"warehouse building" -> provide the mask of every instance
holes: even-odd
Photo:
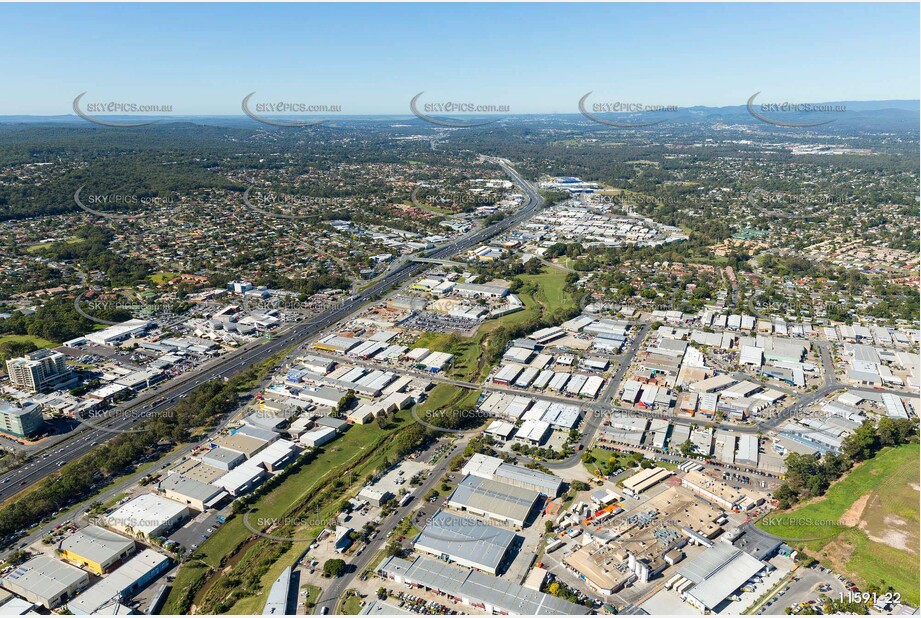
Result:
[[[630,379],[625,382],[624,390],[621,397],[622,401],[632,405],[637,403],[640,397],[642,384],[636,380]]]
[[[357,496],[360,499],[365,501],[374,506],[379,507],[383,505],[394,498],[394,496],[390,491],[385,489],[381,490],[370,485],[366,485],[360,490]]]
[[[501,572],[511,560],[510,549],[516,538],[514,533],[483,523],[471,518],[454,515],[443,511],[437,511],[413,542],[415,550],[430,554],[442,560],[453,562],[465,567],[476,569],[493,574]]]
[[[517,364],[510,364],[506,365],[503,365],[493,378],[494,383],[507,386],[515,380],[519,374],[523,371],[524,367]]]
[[[49,609],[55,609],[89,584],[89,575],[80,569],[46,555],[40,555],[20,565],[0,580],[0,585],[31,602]]]
[[[288,566],[282,572],[272,585],[268,593],[266,601],[261,615],[290,615],[294,613],[291,607],[291,601],[292,567]]]
[[[684,578],[694,584],[686,588],[683,593],[687,602],[703,612],[715,612],[737,590],[766,568],[765,564],[741,550],[726,542],[716,542],[704,552],[687,562],[678,572]]]
[[[739,342],[740,347],[748,346],[762,348],[765,361],[797,362],[801,362],[806,354],[808,344],[800,340],[782,337],[758,335],[754,337],[741,336]]]
[[[90,615],[99,614],[130,613],[130,609],[122,604],[170,569],[171,562],[168,557],[150,549],[145,549],[101,581],[90,587],[68,603],[68,610],[75,615]]]
[[[514,424],[505,421],[495,420],[484,430],[485,433],[493,437],[502,441],[506,441],[510,439],[514,433],[516,428]]]
[[[330,335],[313,344],[316,349],[344,354],[362,344],[366,342],[362,339],[338,336],[334,335]]]
[[[754,501],[725,483],[709,477],[698,470],[691,470],[682,479],[682,485],[708,501],[729,510],[735,509],[746,510],[755,506]]]
[[[623,481],[623,487],[625,492],[632,496],[636,496],[656,485],[671,476],[672,472],[663,468],[657,467],[642,470],[638,473]]]
[[[457,599],[470,606],[495,615],[585,615],[589,613],[589,608],[566,601],[487,574],[465,569],[421,556],[412,561],[394,557],[387,558],[376,568],[380,575],[398,583],[429,590]]]
[[[452,361],[455,355],[445,352],[431,352],[420,364],[424,365],[425,369],[431,372],[438,372],[444,370]]]
[[[35,604],[19,597],[8,591],[0,588],[0,615],[32,615],[36,614],[35,610],[36,606]]]
[[[59,543],[58,552],[61,558],[66,561],[100,576],[108,572],[135,552],[135,542],[118,534],[95,525],[90,525],[77,531]]]
[[[518,429],[515,438],[533,445],[542,445],[548,438],[552,432],[550,424],[544,421],[539,421],[525,420]]]
[[[237,467],[232,470],[214,482],[214,485],[223,489],[233,496],[237,497],[248,494],[261,484],[266,478],[266,471],[260,466],[251,465],[248,463]]]
[[[715,393],[725,389],[736,383],[736,380],[729,375],[721,374],[694,383],[689,386],[689,390],[700,394],[711,393]]]
[[[562,392],[570,378],[571,374],[563,372],[556,372],[550,381],[547,388],[553,392]]]
[[[188,516],[190,511],[185,505],[154,494],[142,494],[122,506],[107,516],[105,520],[107,525],[126,534],[151,539],[162,535]]]
[[[240,452],[217,446],[208,451],[201,457],[201,461],[207,465],[226,471],[229,471],[241,464],[246,460],[246,456]]]
[[[188,506],[200,512],[213,508],[228,497],[227,493],[218,487],[178,474],[174,473],[169,475],[158,484],[158,491],[169,499]]]
[[[478,406],[480,411],[486,416],[493,416],[506,419],[512,421],[517,421],[530,407],[533,402],[530,398],[501,392],[495,392],[488,395]]]
[[[503,359],[507,361],[523,364],[528,364],[535,355],[534,349],[525,347],[513,346],[508,349],[503,355]]]
[[[759,440],[758,436],[750,434],[738,434],[738,451],[735,457],[735,463],[755,467],[759,464]]]
[[[897,418],[908,419],[909,417],[902,399],[896,395],[889,393],[884,393],[882,396],[882,401],[886,410],[886,415],[890,418]]]
[[[561,493],[563,485],[563,480],[557,476],[507,463],[498,458],[479,453],[474,455],[460,471],[465,474],[498,481],[505,484],[531,490],[553,498]]]
[[[251,458],[246,463],[250,465],[263,467],[269,472],[276,472],[282,470],[295,461],[302,451],[292,441],[280,439],[274,442]]]
[[[274,430],[248,423],[244,420],[244,424],[231,431],[231,434],[245,436],[257,439],[269,444],[273,443],[279,439],[280,435]],[[263,413],[258,416],[268,416]],[[247,418],[253,417],[255,415],[249,415]]]
[[[624,444],[632,446],[638,446],[642,443],[643,437],[649,426],[649,419],[640,417],[622,416],[611,416],[609,425],[602,425],[600,440],[606,442],[612,442]]]
[[[510,485],[498,481],[476,476],[466,475],[447,499],[448,506],[459,510],[466,511],[512,526],[524,527],[540,502],[540,493],[532,490]]]
[[[250,436],[238,431],[233,431],[230,433],[219,437],[212,442],[218,447],[242,454],[247,459],[252,457],[268,446],[269,442],[261,438]]]
[[[137,392],[141,391],[148,388],[165,379],[166,374],[160,370],[150,369],[146,369],[133,372],[129,374],[114,380],[114,384],[120,385]]]
[[[263,433],[251,433],[240,431],[245,428],[256,429],[276,433],[282,429],[289,421],[289,414],[279,414],[280,410],[260,403],[260,410],[247,415],[243,420],[244,426],[233,431],[232,434],[257,438],[265,442],[270,442],[274,440]],[[240,452],[245,452],[239,448]]]
[[[527,337],[532,340],[541,345],[545,345],[550,342],[566,335],[566,333],[561,327],[549,327],[536,331]]]
[[[144,333],[153,326],[153,323],[140,319],[132,319],[86,335],[82,338],[88,341],[103,346],[113,346],[131,337]]]
[[[679,395],[676,406],[678,410],[691,416],[695,415],[697,409],[698,399],[698,394],[696,393],[684,392]]]
[[[567,404],[545,400],[538,400],[523,416],[523,420],[543,421],[556,428],[568,430],[572,429],[578,425],[581,419],[581,410],[577,405]]]
[[[471,297],[481,297],[504,298],[510,293],[510,289],[506,286],[489,284],[477,284],[459,283],[454,286],[454,292],[460,296]]]

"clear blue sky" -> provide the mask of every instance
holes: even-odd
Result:
[[[345,114],[408,113],[408,102],[417,92],[426,91],[423,101],[456,101],[510,106],[511,113],[576,112],[579,97],[594,90],[593,100],[682,105],[742,105],[755,91],[763,91],[759,101],[813,102],[834,100],[915,99],[919,97],[919,4],[802,4],[182,4],[0,4],[0,43],[3,49],[4,96],[0,96],[0,114],[68,114],[75,95],[88,90],[87,100],[171,104],[175,114],[238,114],[242,97],[255,90],[254,101],[281,101],[341,105]]]

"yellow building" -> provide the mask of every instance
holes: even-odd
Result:
[[[90,525],[79,530],[60,542],[58,552],[62,559],[75,565],[98,575],[103,575],[119,565],[135,552],[135,542],[116,533],[95,525]]]

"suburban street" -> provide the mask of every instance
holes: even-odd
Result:
[[[315,613],[321,613],[324,606],[332,612],[342,595],[350,586],[353,579],[369,568],[375,566],[372,561],[379,558],[378,554],[386,545],[389,540],[388,534],[382,534],[373,539],[364,549],[361,556],[351,563],[349,571],[344,575],[331,581],[330,585],[324,589],[323,593],[316,603]],[[451,450],[445,453],[431,470],[423,483],[414,492],[414,499],[404,506],[398,508],[380,523],[378,529],[382,531],[392,531],[402,519],[409,515],[419,502],[441,479],[454,457],[465,448],[470,436],[463,436],[455,442]]]

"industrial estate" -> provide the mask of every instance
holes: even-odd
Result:
[[[0,614],[473,615],[917,614],[919,605],[919,190],[917,101],[867,101],[819,128],[796,110],[779,126],[739,106],[620,114],[580,114],[575,99],[572,114],[505,116],[469,123],[415,116],[335,118],[311,125],[237,117],[167,118],[139,126],[98,125],[79,117],[0,121],[0,356]]]

